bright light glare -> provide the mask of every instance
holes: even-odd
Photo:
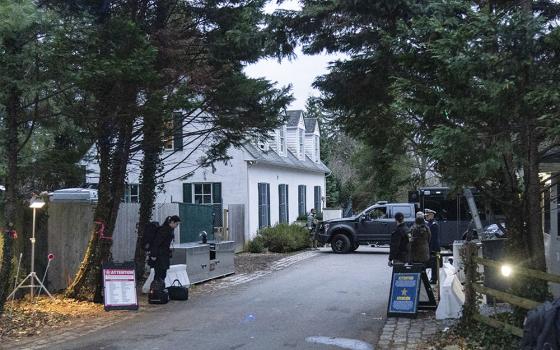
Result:
[[[501,272],[503,276],[508,277],[512,274],[512,270],[511,266],[510,266],[506,264],[501,266]]]
[[[38,209],[42,208],[45,204],[45,202],[41,200],[37,200],[32,201],[29,207],[32,208]]]

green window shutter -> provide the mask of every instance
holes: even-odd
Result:
[[[192,184],[190,183],[183,183],[183,203],[192,203]]]
[[[279,206],[279,223],[283,223],[284,212],[283,211],[283,185],[278,185],[278,190],[279,202],[278,200]]]
[[[215,205],[216,204],[222,203],[222,196],[221,183],[212,183],[212,194],[213,196],[212,201]]]
[[[315,186],[314,189],[314,207],[317,213],[320,213],[322,208],[321,207],[321,186]]]
[[[267,183],[266,186],[266,192],[267,194],[266,199],[267,217],[267,226],[270,226],[271,224],[270,211],[270,184]]]
[[[298,188],[298,215],[300,216],[304,216],[307,214],[306,209],[306,186],[304,185],[299,185]]]
[[[258,225],[259,229],[263,227],[263,191],[262,184],[260,183],[258,183]]]
[[[289,215],[289,186],[287,185],[285,185],[285,209],[286,215],[285,213],[286,223],[290,224]]]
[[[183,150],[183,118],[181,113],[174,113],[173,115],[173,119],[174,141],[174,149],[175,151],[179,151]]]

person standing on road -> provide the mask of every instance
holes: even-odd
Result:
[[[395,219],[397,226],[391,235],[390,250],[388,266],[393,266],[393,264],[404,263],[408,262],[409,254],[409,243],[408,228],[404,222],[404,215],[400,212],[395,213]]]
[[[431,236],[430,229],[428,228],[424,219],[424,214],[421,212],[417,212],[416,217],[415,223],[411,229],[411,236],[410,241],[411,245],[410,250],[410,259],[412,263],[421,263],[425,265],[429,264],[430,256],[430,240]]]
[[[310,248],[313,249],[318,249],[317,246],[317,241],[315,238],[315,232],[317,224],[316,213],[315,209],[313,208],[312,208],[309,213],[307,217],[307,227],[309,231],[310,239]]]
[[[170,265],[171,251],[171,243],[174,239],[174,230],[181,221],[178,215],[167,217],[163,225],[159,227],[156,235],[154,239],[153,246],[150,259],[154,260],[154,268],[155,274],[154,281],[165,281],[167,271]]]
[[[436,211],[429,209],[425,209],[425,216],[427,223],[427,225],[430,230],[431,235],[430,244],[430,250],[431,254],[430,261],[431,276],[430,283],[432,284],[436,284],[438,280],[439,274],[438,268],[439,264],[439,254],[441,249],[439,237],[439,225],[435,219]]]

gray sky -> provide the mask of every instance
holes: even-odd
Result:
[[[279,64],[277,60],[262,60],[255,64],[248,66],[245,70],[250,77],[263,77],[269,80],[277,82],[281,86],[292,85],[292,93],[295,99],[289,107],[291,109],[304,109],[307,98],[311,96],[318,96],[320,92],[311,86],[313,81],[316,77],[327,73],[328,62],[333,60],[337,57],[326,55],[321,55],[307,56],[300,53],[293,61],[283,61]]]
[[[304,109],[307,98],[311,96],[318,96],[320,92],[311,86],[316,77],[327,73],[328,63],[342,56],[328,55],[319,55],[309,56],[303,55],[299,49],[297,57],[291,61],[285,60],[280,63],[274,59],[262,60],[252,65],[248,66],[245,70],[250,77],[258,78],[262,77],[275,82],[280,86],[292,85],[292,93],[295,99],[289,107],[291,109]],[[282,9],[299,9],[297,1],[290,0],[285,2],[281,6]],[[273,0],[267,7],[267,12],[272,12],[278,7]]]

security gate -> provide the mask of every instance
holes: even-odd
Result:
[[[208,239],[214,239],[214,216],[213,214],[214,210],[212,206],[195,204],[179,203],[179,215],[181,219],[180,232],[180,242],[185,243],[199,241],[200,239],[199,234],[205,230],[208,235]]]

